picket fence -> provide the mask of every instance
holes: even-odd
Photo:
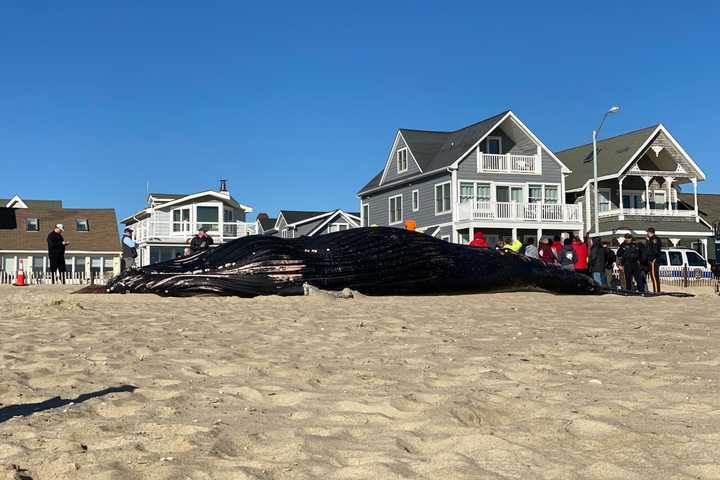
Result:
[[[106,276],[104,277],[92,274],[87,276],[84,271],[74,273],[66,273],[65,278],[65,284],[74,285],[105,285],[110,277]],[[26,272],[25,283],[29,285],[41,285],[52,284],[52,276],[48,273],[38,273]],[[15,284],[16,274],[10,272],[0,271],[0,285],[10,285]],[[60,283],[58,274],[56,276],[56,283]]]
[[[711,272],[700,268],[684,266],[671,266],[673,267],[664,266],[660,268],[660,284],[670,285],[674,287],[692,288],[693,287],[718,287],[720,280]],[[625,279],[620,277],[623,275],[617,267],[615,267],[612,275],[617,284],[622,284]],[[646,280],[649,287],[651,285],[649,275]]]

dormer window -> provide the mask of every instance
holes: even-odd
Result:
[[[486,142],[487,146],[486,149],[488,154],[502,154],[502,137],[488,137]]]
[[[82,218],[78,218],[77,220],[76,218],[76,231],[79,232],[88,232],[89,230],[89,224],[87,219]]]
[[[408,160],[407,155],[408,151],[407,148],[402,148],[397,151],[397,173],[402,173],[408,171]]]

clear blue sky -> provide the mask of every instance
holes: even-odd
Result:
[[[602,134],[608,136],[662,121],[704,169],[709,180],[701,184],[701,191],[720,192],[720,42],[717,31],[720,9],[715,2],[467,2],[139,2],[5,2],[0,5],[0,197],[62,198],[69,207],[115,207],[120,218],[144,206],[146,180],[156,192],[192,192],[217,187],[217,179],[225,177],[236,200],[272,214],[279,209],[358,209],[355,192],[382,167],[397,127],[445,130],[459,128],[510,107],[553,150],[588,141],[603,111],[612,104],[622,105],[622,112],[609,120]]]

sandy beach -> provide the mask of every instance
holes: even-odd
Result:
[[[1,288],[2,378],[0,385],[0,478],[14,479],[19,467],[34,479],[418,479],[720,479],[720,298],[706,291],[693,298],[566,297],[540,293],[510,293],[461,296],[333,299],[320,296],[286,298],[166,298],[137,295],[70,295],[78,287]]]

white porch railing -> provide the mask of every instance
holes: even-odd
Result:
[[[255,223],[237,221],[231,222],[184,222],[158,221],[151,219],[144,219],[131,226],[134,231],[133,236],[136,241],[142,241],[155,240],[173,242],[173,241],[182,242],[196,233],[199,228],[206,228],[209,234],[217,242],[221,242],[255,234]]]
[[[611,217],[623,215],[634,216],[672,217],[686,217],[691,218],[696,216],[695,210],[676,210],[636,208],[624,208],[622,209],[613,209],[604,211],[599,213],[599,217]]]
[[[540,164],[539,157],[535,155],[494,154],[490,154],[479,152],[478,161],[478,172],[493,173],[532,174],[540,174]]]
[[[112,276],[111,274],[100,275],[92,273],[88,275],[84,272],[77,272],[73,273],[69,272],[65,274],[65,284],[74,285],[105,285]],[[25,272],[25,283],[28,285],[43,285],[52,283],[52,277],[50,273],[32,272]],[[0,271],[0,285],[11,285],[15,283],[16,279],[16,272],[10,272]],[[60,274],[56,273],[55,280],[57,284],[61,283]]]
[[[475,202],[469,201],[458,204],[458,221],[475,220],[513,221],[528,222],[559,222],[582,223],[582,213],[579,205],[538,203],[494,202],[485,201]]]

